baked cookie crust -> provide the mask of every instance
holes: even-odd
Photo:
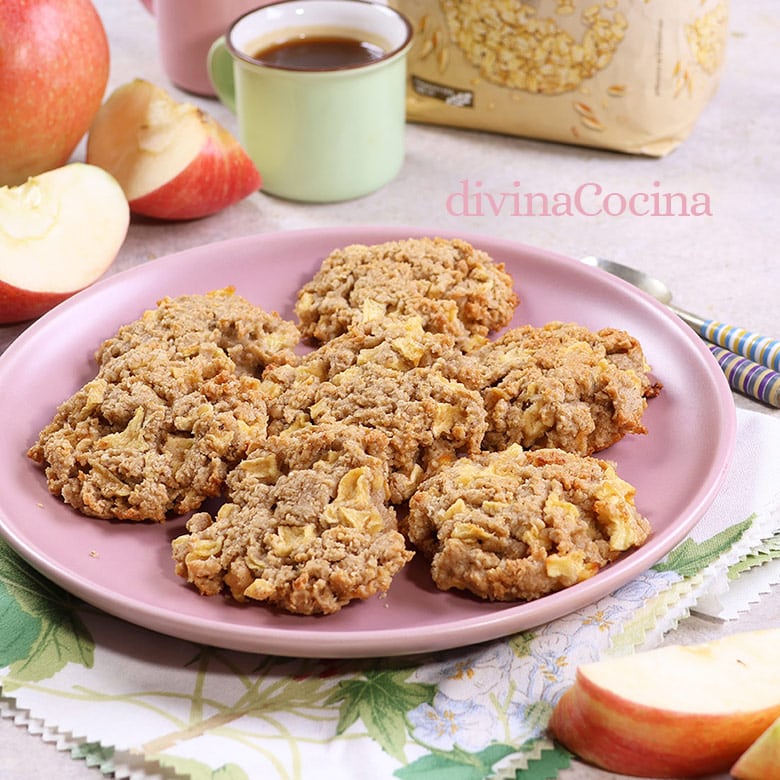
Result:
[[[300,343],[301,335],[295,323],[282,319],[276,312],[268,312],[237,294],[232,286],[200,295],[185,295],[174,298],[167,297],[160,300],[155,308],[146,311],[137,320],[122,326],[114,336],[106,340],[96,352],[96,359],[101,366],[130,349],[145,345],[150,339],[170,342],[172,355],[185,358],[206,343],[215,344],[234,362],[236,372],[259,377],[267,365],[296,362],[295,347]]]
[[[348,425],[322,425],[267,438],[228,477],[229,502],[222,506],[215,517],[203,512],[193,515],[187,525],[188,532],[171,543],[177,572],[206,596],[226,592],[238,601],[260,601],[298,615],[331,614],[352,601],[387,591],[393,577],[413,555],[397,528],[395,512],[388,502],[386,437],[379,432]]]
[[[221,494],[228,471],[244,456],[250,444],[267,436],[267,409],[255,374],[272,362],[298,359],[291,348],[300,340],[295,326],[267,313],[226,289],[204,295],[162,300],[158,308],[145,312],[138,320],[123,327],[96,350],[97,375],[60,406],[27,455],[44,466],[49,490],[85,515],[103,519],[163,521],[170,515],[196,510],[206,498]]]
[[[524,450],[516,444],[503,451],[459,459],[423,483],[409,501],[409,514],[401,526],[411,543],[430,560],[433,580],[441,590],[458,589],[468,591],[483,599],[504,601],[536,599],[591,577],[626,550],[643,544],[651,527],[634,505],[634,488],[618,476],[612,463],[555,449]]]
[[[309,409],[315,402],[319,386],[355,366],[373,365],[400,372],[435,366],[445,370],[463,355],[450,334],[430,333],[424,330],[421,318],[416,316],[392,316],[354,325],[345,333],[321,345],[317,349],[302,356],[296,363],[268,367],[263,374],[262,391],[266,398],[269,415],[269,434],[279,433],[292,426],[311,423]]]
[[[420,318],[397,316],[356,325],[301,359],[298,364],[270,368],[265,372],[262,387],[269,409],[269,433],[276,434],[312,425],[342,423],[380,430],[387,438],[391,502],[404,503],[427,474],[458,456],[478,452],[487,426],[481,395],[448,375],[462,353],[450,334],[433,334],[424,330]]]
[[[295,307],[302,335],[320,342],[327,341],[347,331],[352,324],[395,315],[416,315],[421,317],[425,329],[432,332],[454,334],[463,348],[469,348],[509,323],[520,300],[513,289],[512,277],[486,253],[459,239],[417,238],[372,245],[356,244],[334,250],[326,257],[317,273],[299,291]]]
[[[496,452],[518,442],[526,449],[557,447],[577,454],[588,455],[607,448],[628,434],[645,434],[646,429],[642,422],[648,399],[658,394],[662,387],[650,378],[650,370],[638,341],[625,331],[609,328],[593,331],[574,323],[550,322],[542,327],[524,326],[515,328],[461,358],[456,374],[467,386],[480,390],[489,423],[482,448]]]

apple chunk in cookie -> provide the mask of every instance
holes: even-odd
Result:
[[[223,504],[216,516],[198,512],[187,523],[188,532],[172,541],[177,574],[189,580],[205,596],[227,591],[237,600],[262,602],[296,614],[331,614],[355,599],[364,599],[387,590],[393,577],[412,556],[397,529],[395,511],[388,503],[386,437],[380,432],[356,426],[338,424],[314,426],[271,437],[250,452],[228,478],[229,503]]]
[[[634,506],[634,488],[618,476],[611,463],[550,448],[525,452],[516,444],[503,451],[458,459],[422,483],[410,499],[408,515],[401,528],[411,542],[430,560],[433,580],[441,590],[462,589],[491,601],[533,600],[587,579],[625,551],[642,544],[649,534],[649,524]]]

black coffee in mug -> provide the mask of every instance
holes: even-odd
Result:
[[[341,35],[302,34],[293,38],[262,47],[252,54],[253,59],[268,65],[291,70],[333,70],[364,65],[382,58],[386,52],[375,43]]]

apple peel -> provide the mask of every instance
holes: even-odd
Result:
[[[738,780],[764,780],[775,777],[780,777],[780,718],[778,718],[740,757],[731,769],[730,774]]]
[[[65,165],[88,129],[101,104],[109,77],[110,63],[109,43],[99,14],[90,0],[1,0],[0,5],[0,185],[19,186],[30,177]]]
[[[143,79],[136,79],[117,88],[99,109],[89,133],[86,154],[87,162],[102,167],[115,177],[124,191],[134,214],[168,220],[182,220],[200,218],[213,214],[245,198],[261,186],[262,179],[254,164],[236,138],[209,115],[192,104],[177,102],[162,88]]]
[[[780,716],[780,628],[739,633],[699,645],[664,647],[628,656],[611,658],[579,667],[574,684],[559,698],[548,726],[555,739],[581,759],[607,770],[639,777],[693,777],[728,771],[743,752]]]
[[[0,187],[0,323],[6,324],[35,318],[66,298],[97,280],[114,261],[126,237],[130,215],[127,199],[115,179],[103,169],[82,163],[72,163],[28,179],[21,185]]]

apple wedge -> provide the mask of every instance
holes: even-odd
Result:
[[[89,132],[86,153],[87,162],[102,167],[115,177],[124,191],[134,214],[166,220],[182,220],[204,217],[217,212],[246,197],[261,186],[261,177],[254,164],[236,138],[211,117],[192,104],[176,102],[163,88],[142,79],[137,79],[116,89],[99,109]]]
[[[553,710],[549,731],[563,745],[584,760],[610,771],[641,777],[691,777],[728,771],[737,759],[780,714],[780,628],[734,634],[702,645],[670,646],[628,656],[611,658],[579,667],[574,684],[564,693]]]
[[[769,778],[780,777],[780,718],[778,718],[740,757],[731,769],[730,774],[738,780],[765,780]]]
[[[0,186],[0,323],[5,324],[33,319],[99,278],[113,262],[126,237],[129,223],[129,207],[123,192],[114,178],[103,169],[82,163],[73,163],[38,175],[17,186]]]

